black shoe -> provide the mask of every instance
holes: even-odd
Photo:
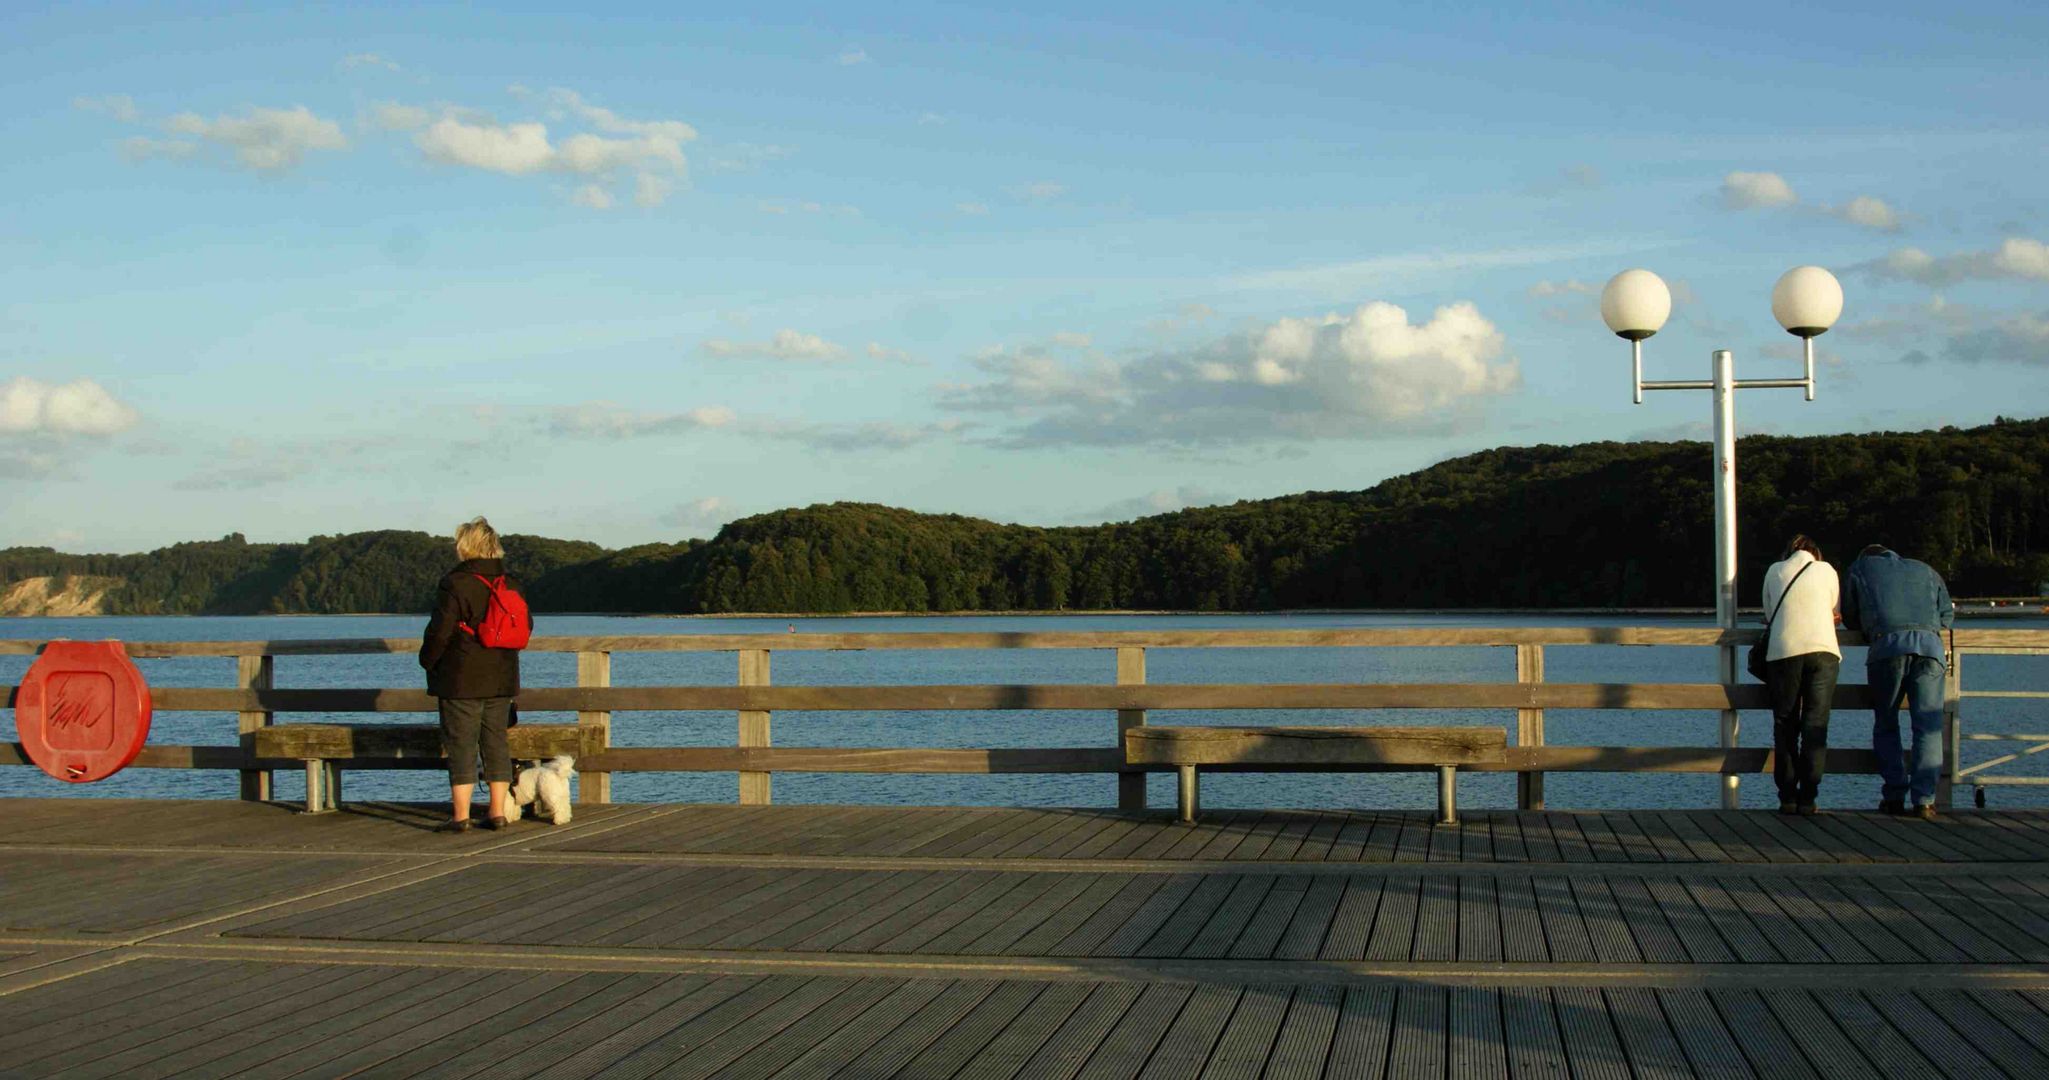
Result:
[[[1931,804],[1919,806],[1913,814],[1924,821],[1933,822],[1938,820],[1938,814],[1936,808]]]
[[[1818,808],[1815,803],[1809,802],[1798,804],[1798,813],[1803,816],[1814,816],[1818,815]]]
[[[1878,808],[1881,813],[1894,816],[1902,816],[1906,814],[1906,809],[1903,800],[1883,800]]]
[[[433,831],[443,833],[461,833],[469,831],[473,825],[470,819],[450,819],[438,824]]]
[[[484,827],[492,831],[497,831],[509,828],[510,824],[505,816],[492,816],[487,821]]]
[[[1783,815],[1794,815],[1797,811],[1796,804],[1792,801],[1783,800],[1779,803],[1778,812]]]

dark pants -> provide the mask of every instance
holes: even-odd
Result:
[[[438,698],[443,752],[447,755],[450,785],[474,784],[478,777],[478,760],[481,752],[483,778],[488,782],[510,782],[513,778],[507,733],[511,697],[491,698]]]
[[[1831,704],[1839,673],[1840,659],[1819,651],[1768,662],[1767,683],[1774,715],[1774,772],[1781,802],[1814,804],[1824,772]]]

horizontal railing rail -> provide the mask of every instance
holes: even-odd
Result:
[[[1664,627],[1506,627],[1249,631],[936,632],[817,634],[694,634],[631,636],[543,636],[533,638],[526,651],[556,653],[932,650],[1195,648],[1411,647],[1552,645],[1745,646],[1757,640],[1762,628]],[[409,654],[420,650],[419,638],[369,638],[361,639],[276,639],[256,641],[135,641],[123,643],[128,655],[139,658]],[[1955,631],[1957,647],[1972,650],[2049,649],[2049,630],[1970,628]],[[42,647],[43,640],[0,639],[0,655],[32,655]],[[1860,633],[1838,631],[1841,645],[1864,645]]]
[[[1312,630],[620,635],[536,637],[528,650],[577,656],[577,686],[529,688],[518,698],[523,713],[574,713],[578,722],[558,729],[579,736],[582,800],[609,802],[611,774],[638,771],[737,772],[742,803],[767,803],[772,773],[1105,773],[1118,775],[1119,806],[1142,809],[1147,768],[1124,761],[1121,733],[1159,710],[1477,710],[1515,712],[1515,738],[1505,763],[1473,768],[1518,774],[1518,806],[1541,809],[1546,772],[1756,773],[1771,769],[1771,751],[1760,747],[1546,746],[1545,710],[1706,711],[1769,710],[1768,691],[1756,683],[1553,683],[1543,677],[1547,646],[1741,647],[1756,640],[1761,630],[1702,627],[1505,627]],[[152,688],[155,710],[237,713],[240,745],[150,745],[134,767],[239,770],[244,798],[269,798],[270,771],[302,763],[257,756],[252,736],[285,714],[432,714],[437,699],[414,688],[276,688],[274,658],[413,654],[418,638],[124,643],[133,658],[235,658],[237,686]],[[1515,681],[1496,683],[1166,684],[1146,682],[1146,652],[1155,649],[1493,647],[1515,651]],[[774,712],[1091,711],[1115,714],[1117,739],[1108,746],[1000,748],[771,747]],[[1113,651],[1116,660],[1114,684],[772,685],[769,665],[774,652],[1059,649]],[[731,711],[739,720],[735,746],[613,746],[613,713]],[[614,653],[737,653],[738,683],[718,686],[611,686],[610,660]],[[439,768],[429,729],[387,724],[340,766],[352,769]],[[1944,802],[1951,784],[2001,782],[1983,770],[2031,755],[2032,751],[1962,769],[1960,703],[1965,697],[2043,699],[2049,692],[1962,690],[1956,662],[1949,679]],[[2049,630],[1963,628],[1953,634],[1956,654],[2049,655]],[[1835,747],[1830,772],[1876,772],[1870,750]],[[1837,709],[1869,709],[1873,703],[1863,683],[1843,683],[1834,694]],[[0,640],[0,655],[33,655],[43,641]],[[0,765],[29,763],[19,744],[0,744]],[[13,707],[15,687],[0,685],[0,707]],[[1845,631],[1838,638],[1846,647],[1863,644],[1862,636]]]

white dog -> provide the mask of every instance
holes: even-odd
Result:
[[[519,821],[522,815],[522,808],[531,804],[533,818],[550,820],[555,825],[568,824],[572,818],[570,787],[570,779],[575,776],[574,757],[563,755],[521,770],[511,790],[506,809],[507,822]]]

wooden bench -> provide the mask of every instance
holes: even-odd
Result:
[[[1456,770],[1459,765],[1506,763],[1506,728],[1474,727],[1217,727],[1139,726],[1125,730],[1125,757],[1130,765],[1176,765],[1179,776],[1179,820],[1192,824],[1198,813],[1198,768],[1205,765],[1350,768],[1418,766],[1435,767],[1439,775],[1439,824],[1456,825]]]
[[[306,772],[306,813],[320,813],[338,808],[341,798],[341,771],[344,766],[446,768],[438,726],[366,724],[283,724],[266,726],[253,733],[250,750],[257,759],[302,761]],[[545,759],[564,754],[582,756],[581,741],[583,734],[578,724],[521,724],[508,729],[508,741],[513,759]]]

